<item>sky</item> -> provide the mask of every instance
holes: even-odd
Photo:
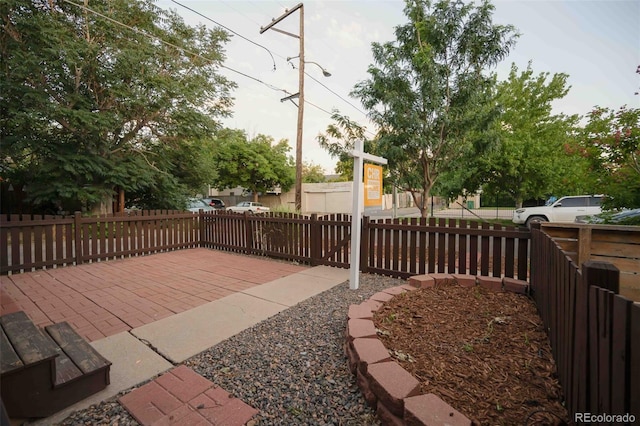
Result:
[[[566,73],[571,87],[568,95],[553,104],[554,113],[586,115],[595,105],[616,109],[624,105],[640,108],[640,77],[635,71],[640,64],[640,0],[540,0],[494,0],[494,24],[513,25],[521,35],[509,56],[494,69],[500,80],[506,79],[513,62],[523,71],[530,61],[534,73]],[[158,0],[157,7],[175,10],[190,25],[202,24],[214,28],[217,22],[242,36],[233,35],[226,47],[226,66],[250,77],[223,68],[219,72],[238,84],[234,92],[233,115],[222,122],[225,127],[245,130],[250,137],[260,134],[270,135],[276,140],[287,139],[292,148],[291,155],[295,155],[297,120],[297,106],[281,99],[298,91],[297,59],[286,60],[299,54],[299,40],[270,29],[260,35],[260,29],[299,3],[282,0],[177,0],[183,5],[195,10],[205,18],[170,0]],[[360,0],[343,1],[329,0],[304,1],[304,22],[306,73],[304,84],[303,161],[319,165],[328,173],[333,173],[336,160],[318,145],[316,137],[332,123],[330,112],[335,109],[375,133],[358,99],[349,96],[355,85],[369,77],[367,70],[372,63],[371,42],[382,43],[395,40],[394,28],[407,22],[403,12],[404,1]],[[274,27],[298,35],[300,13],[296,11]],[[321,67],[331,73],[331,77],[324,77]],[[259,47],[241,37],[266,47]]]

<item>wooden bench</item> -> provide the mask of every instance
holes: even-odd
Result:
[[[105,388],[109,383],[109,372],[111,363],[103,357],[81,337],[65,322],[47,326],[44,331],[35,326],[23,311],[0,316],[0,389],[2,400],[9,416],[15,418],[29,418],[46,417]]]

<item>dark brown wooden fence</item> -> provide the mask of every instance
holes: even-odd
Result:
[[[70,217],[18,215],[4,215],[0,217],[0,269],[3,274],[64,265],[80,264],[90,261],[106,260],[200,246],[199,214],[187,212],[161,211],[139,211],[128,214],[121,214],[92,217],[83,217],[80,213]]]
[[[440,272],[514,277],[528,280],[529,246],[530,231],[521,228],[505,227],[465,220],[425,218],[374,220],[364,217],[361,250],[361,271],[405,278],[417,274]],[[314,265],[327,265],[348,268],[350,263],[351,216],[338,214],[322,216],[313,215],[309,216],[273,214],[254,216],[218,212],[205,214],[202,246],[251,254],[258,254],[300,261]]]
[[[500,277],[504,276],[528,281],[529,247],[530,232],[523,228],[506,227],[473,221],[439,218],[411,218],[407,220],[392,219],[372,221],[365,218],[363,225],[363,237],[361,249],[362,271],[406,278],[412,275],[430,273],[454,273]]]
[[[262,255],[307,263],[314,265],[325,265],[349,268],[350,230],[351,224],[349,215],[337,214],[322,216],[315,215],[307,216],[288,213],[272,213],[257,215],[248,215],[222,212],[204,213],[202,246],[211,248],[257,255]]]
[[[588,260],[608,262],[616,266],[620,272],[620,294],[635,301],[640,302],[640,231],[638,227],[630,226],[543,223],[541,229],[552,238],[579,267]]]
[[[556,241],[542,230],[534,229],[532,233],[531,272],[531,285],[536,303],[549,335],[568,409],[572,417],[577,413],[607,414],[622,415],[629,413],[640,419],[640,305],[617,294],[619,290],[619,270],[610,263],[589,261],[584,263],[581,270]]]
[[[325,265],[348,268],[350,264],[351,216],[342,214],[305,216],[292,214],[272,213],[264,215],[247,215],[224,212],[200,213],[157,211],[97,217],[83,217],[79,214],[69,217],[2,216],[0,222],[1,269],[4,273],[118,258],[200,246],[255,255],[262,255],[316,265]],[[514,277],[526,280],[528,276],[529,231],[453,219],[368,220],[365,216],[363,224],[361,271],[401,277],[430,272],[462,273]]]

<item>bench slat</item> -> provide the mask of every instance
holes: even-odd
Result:
[[[101,355],[87,342],[72,329],[67,322],[63,322],[44,327],[47,332],[66,354],[77,367],[85,374],[90,373],[111,365],[112,364]]]
[[[5,333],[1,327],[0,330],[0,374],[2,374],[13,371],[20,368],[24,365],[14,350]]]
[[[66,383],[79,377],[83,374],[82,372],[64,352],[56,359],[56,372],[55,387]]]
[[[51,339],[35,326],[23,311],[8,314],[0,317],[0,324],[4,330],[13,348],[25,366],[39,362],[52,359],[60,354],[60,350]]]

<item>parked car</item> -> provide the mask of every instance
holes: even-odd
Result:
[[[194,198],[188,200],[187,209],[189,211],[194,212],[198,212],[199,210],[208,211],[212,211],[215,209],[209,205],[205,200],[201,199]]]
[[[215,198],[204,198],[203,200],[209,204],[209,205],[215,209],[225,209],[226,206],[222,200]]]
[[[559,222],[570,223],[574,222],[577,216],[584,215],[594,215],[602,213],[601,204],[603,197],[602,195],[583,195],[579,196],[569,196],[563,197],[554,202],[544,206],[515,209],[512,221],[517,224],[524,224],[529,228],[533,222]]]
[[[235,206],[229,207],[228,206],[227,211],[237,212],[244,213],[242,212],[255,213],[262,213],[270,211],[270,208],[263,205],[263,204],[256,202],[241,202]]]
[[[585,215],[577,216],[575,220],[576,223],[594,224],[608,224],[631,225],[640,225],[640,207],[639,209],[623,210],[618,212],[612,211],[594,215]]]

